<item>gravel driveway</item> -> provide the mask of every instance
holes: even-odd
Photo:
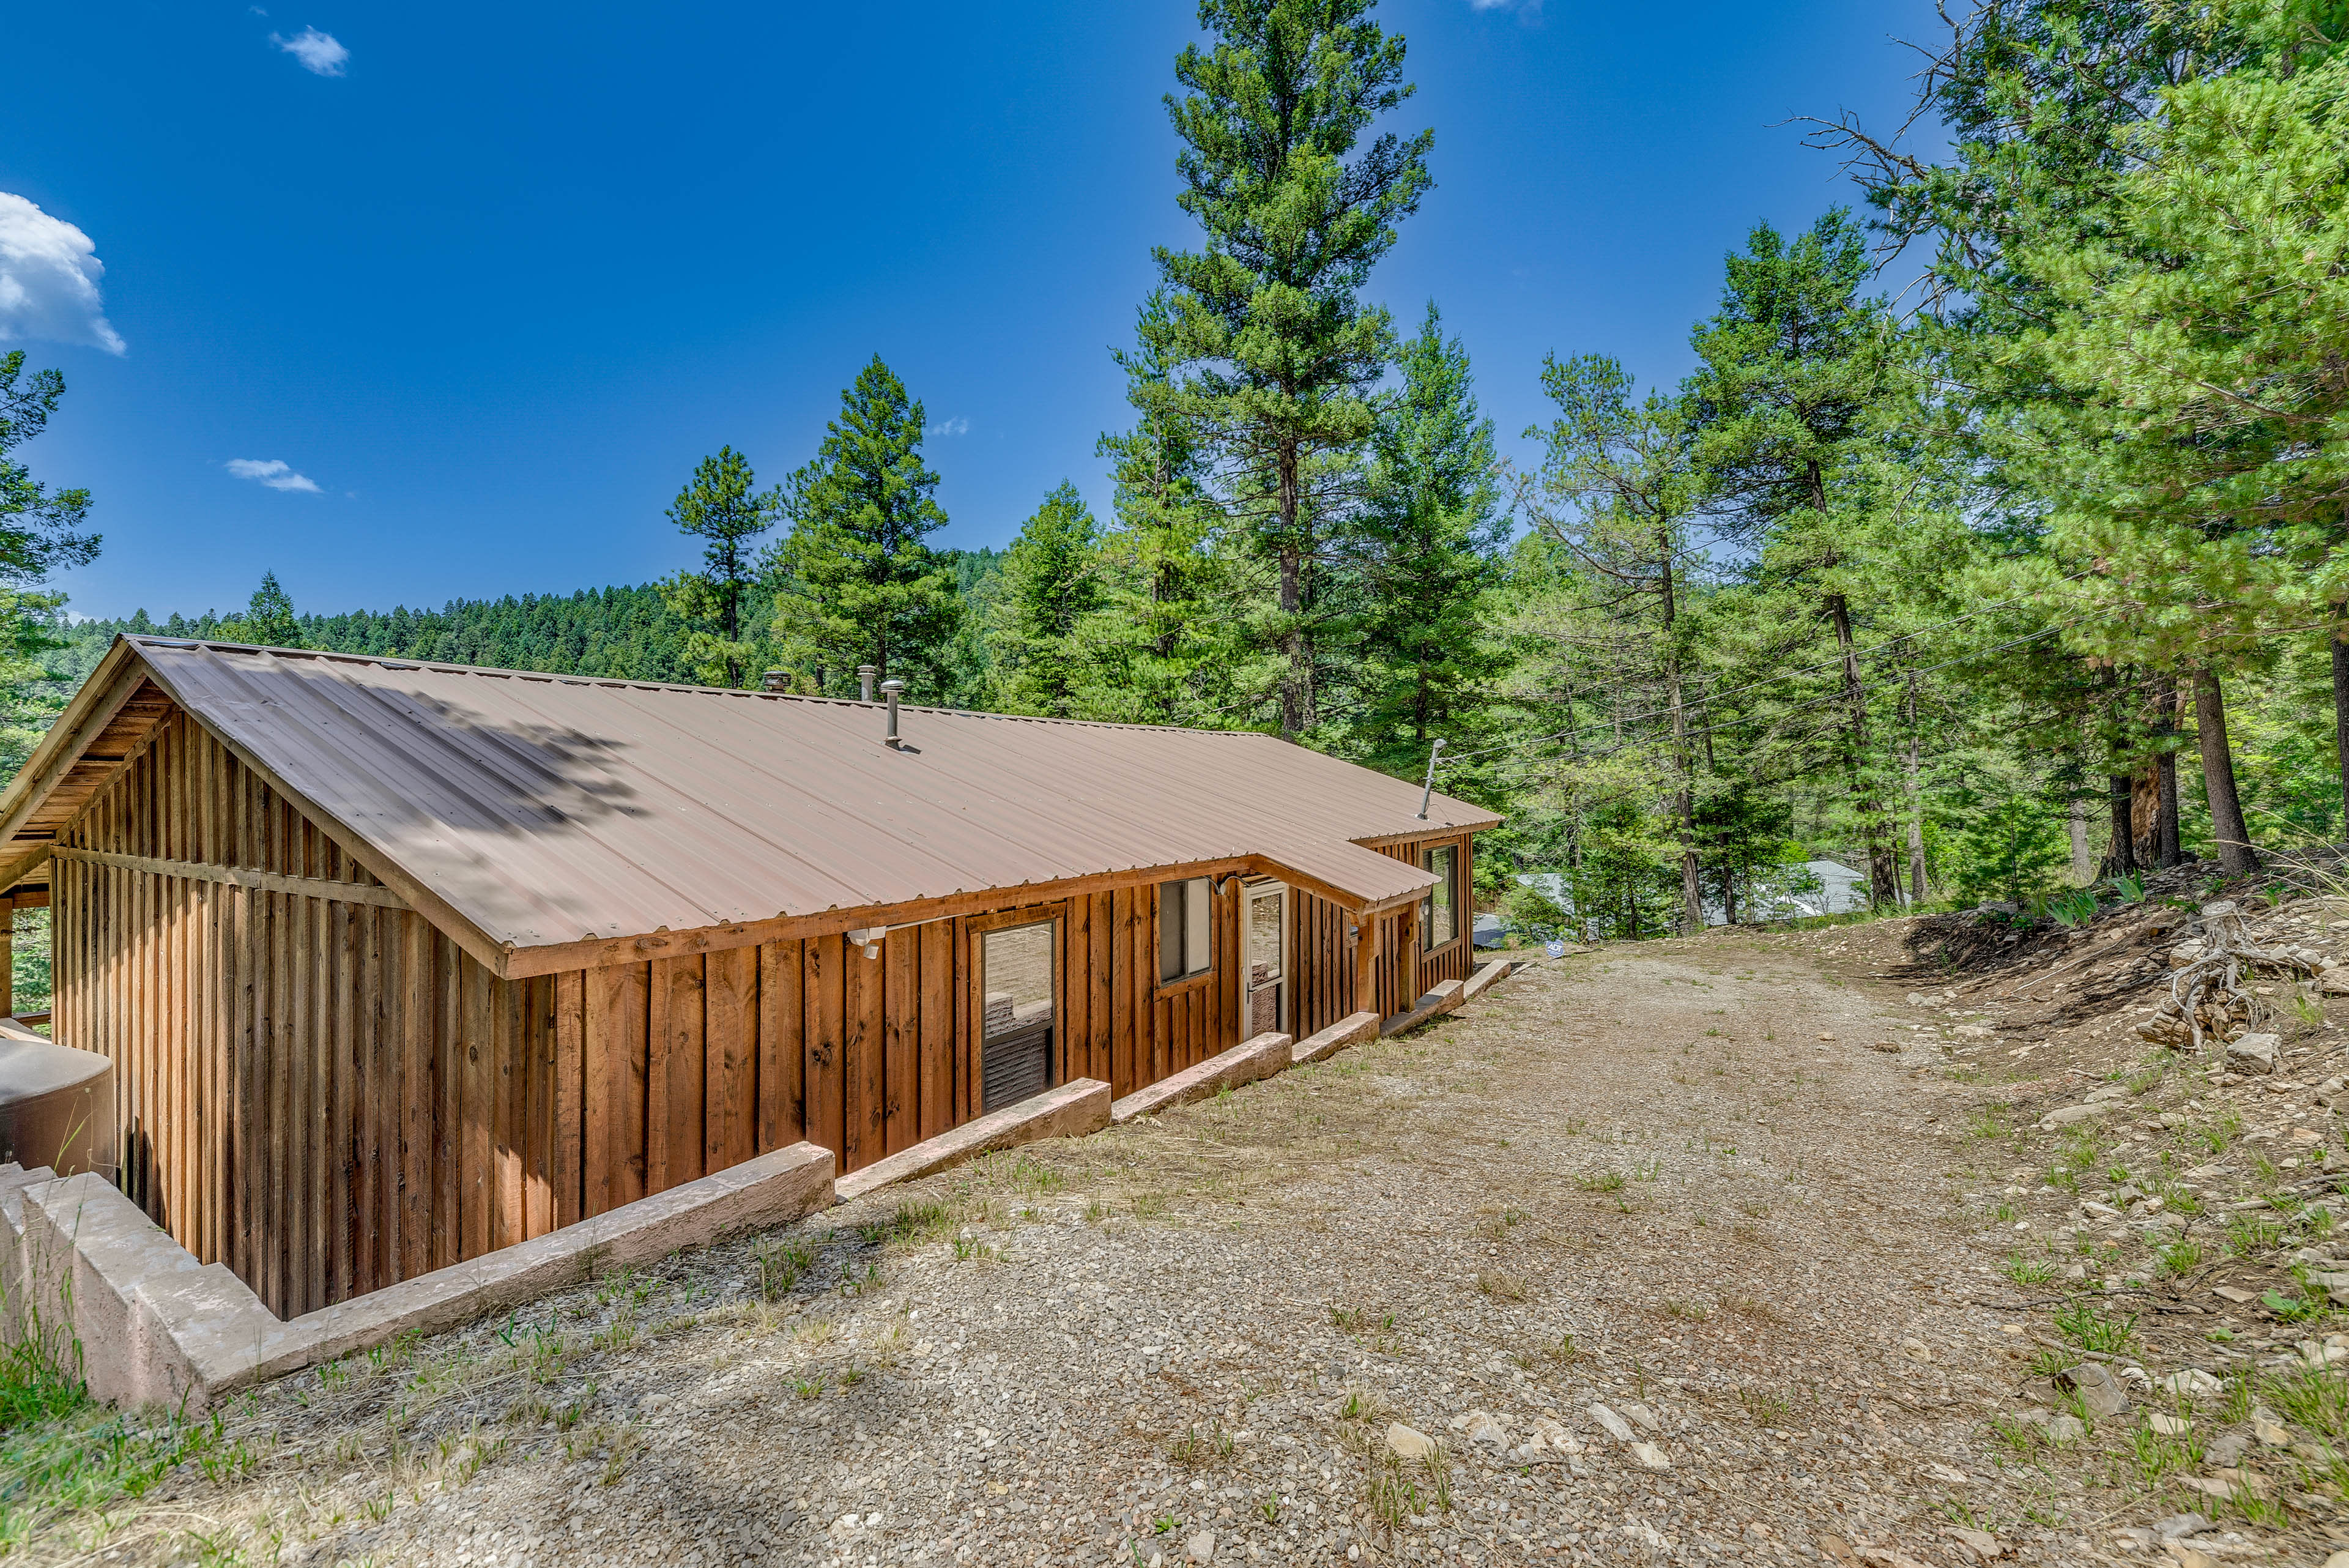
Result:
[[[64,1521],[33,1552],[125,1561],[606,1565],[1458,1562],[1970,1563],[1984,1552],[2075,1563],[2129,1499],[2091,1500],[2075,1477],[1993,1462],[1987,1417],[2013,1405],[2026,1345],[1994,1268],[2002,1237],[1969,1204],[1972,1087],[1945,1078],[1939,1034],[1917,1030],[1894,985],[1834,975],[1804,940],[1725,933],[1606,950],[1530,970],[1438,1024],[1151,1121],[874,1194],[803,1226],[566,1293],[522,1316],[295,1378],[237,1403],[209,1455],[106,1521]]]

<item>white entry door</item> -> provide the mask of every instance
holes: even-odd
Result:
[[[1288,927],[1288,888],[1278,883],[1257,883],[1247,887],[1243,937],[1247,964],[1246,1036],[1286,1031],[1289,1015],[1286,970]]]

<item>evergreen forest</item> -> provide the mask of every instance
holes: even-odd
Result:
[[[1441,130],[1414,119],[1409,51],[1368,0],[1206,0],[1166,94],[1187,245],[1162,247],[1118,354],[1127,407],[998,550],[947,550],[922,400],[882,358],[844,368],[837,415],[801,467],[764,482],[730,446],[705,458],[645,524],[683,543],[692,564],[662,582],[376,612],[298,609],[272,576],[242,609],[76,619],[54,582],[101,548],[102,496],[36,483],[17,455],[66,395],[60,375],[0,356],[0,746],[19,762],[118,632],[142,632],[635,679],[854,695],[863,665],[905,682],[908,701],[1074,719],[1262,730],[1486,805],[1508,818],[1478,858],[1479,898],[1527,927],[1624,940],[1760,914],[1817,858],[1849,866],[1876,909],[2040,899],[2199,857],[2240,876],[2344,838],[2349,732],[2349,9],[2336,0],[2020,0],[1966,11],[1929,57],[1905,127],[1823,118],[1806,134],[1849,185],[1805,225],[1724,232],[1718,289],[1687,325],[1694,369],[1676,385],[1643,385],[1595,344],[1554,344],[1540,381],[1547,413],[1510,462],[1440,299],[1398,312],[1377,301],[1378,273],[1441,172]],[[1107,478],[1113,501],[1097,515],[1076,478]]]

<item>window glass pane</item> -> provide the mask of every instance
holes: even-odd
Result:
[[[1282,977],[1283,971],[1283,920],[1284,897],[1280,891],[1252,896],[1248,905],[1247,946],[1250,986],[1261,985]]]
[[[1052,1016],[1053,922],[1049,921],[987,932],[982,935],[983,1037],[988,1038],[1051,1024]]]
[[[1429,850],[1426,868],[1434,873],[1438,879],[1426,902],[1426,946],[1432,950],[1454,940],[1458,931],[1456,903],[1456,846],[1446,846]]]
[[[1206,971],[1211,967],[1212,954],[1211,927],[1213,906],[1209,883],[1206,878],[1194,878],[1185,884],[1185,974],[1197,974]]]
[[[1184,950],[1185,917],[1188,883],[1182,881],[1171,881],[1158,885],[1158,935],[1160,980],[1164,982],[1180,979],[1186,973]]]

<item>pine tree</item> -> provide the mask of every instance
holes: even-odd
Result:
[[[877,355],[843,394],[841,416],[831,423],[816,459],[795,472],[785,486],[782,510],[791,528],[769,562],[778,586],[773,632],[785,655],[820,690],[853,690],[856,666],[871,663],[885,677],[904,679],[919,700],[939,701],[951,684],[945,664],[962,611],[952,565],[924,542],[948,520],[932,496],[939,478],[921,459],[926,411]]]
[[[1355,750],[1372,765],[1404,774],[1424,762],[1433,739],[1443,738],[1456,751],[1475,738],[1488,688],[1504,659],[1484,626],[1506,524],[1498,513],[1493,424],[1478,411],[1467,355],[1458,338],[1444,338],[1440,314],[1431,302],[1419,335],[1402,348],[1402,388],[1383,411],[1373,443],[1370,499],[1352,535],[1367,600],[1356,629],[1366,659]]]
[[[1606,622],[1605,640],[1616,662],[1609,683],[1650,711],[1666,713],[1670,729],[1658,763],[1671,782],[1668,813],[1679,851],[1682,929],[1693,934],[1703,928],[1697,826],[1696,755],[1690,743],[1689,690],[1694,671],[1695,643],[1688,614],[1691,569],[1699,558],[1689,535],[1699,488],[1692,459],[1692,428],[1682,400],[1653,393],[1635,402],[1632,378],[1612,358],[1592,356],[1546,362],[1542,384],[1560,410],[1548,430],[1529,429],[1527,438],[1547,440],[1539,496],[1531,512],[1537,528],[1571,552],[1586,591],[1595,596],[1584,614]]]
[[[1197,440],[1204,491],[1275,568],[1276,614],[1264,628],[1287,663],[1279,689],[1279,732],[1293,740],[1317,724],[1316,576],[1330,548],[1329,530],[1361,499],[1361,470],[1352,460],[1375,424],[1371,393],[1392,351],[1391,317],[1359,296],[1370,273],[1430,184],[1425,164],[1432,132],[1360,144],[1373,121],[1410,95],[1402,78],[1404,47],[1368,19],[1375,0],[1202,0],[1199,23],[1215,37],[1212,50],[1186,46],[1175,67],[1188,96],[1167,102],[1179,138],[1180,206],[1206,231],[1202,251],[1157,250],[1168,307],[1143,318],[1145,346],[1168,371],[1164,380],[1139,384]]]
[[[16,448],[41,434],[67,390],[62,373],[51,368],[24,377],[25,351],[12,349],[0,357],[0,768],[18,765],[64,704],[50,667],[62,647],[63,594],[42,590],[51,573],[95,559],[101,544],[98,535],[82,532],[90,503],[89,492],[78,488],[52,490],[13,456]]]
[[[761,642],[745,637],[744,598],[755,581],[750,545],[774,525],[781,503],[777,492],[754,493],[755,473],[747,460],[729,446],[698,464],[694,476],[665,514],[684,533],[705,540],[702,571],[680,573],[662,585],[663,595],[673,613],[697,625],[687,650],[701,680],[737,688],[760,673]]]
[[[1078,712],[1084,655],[1079,639],[1087,620],[1102,608],[1106,599],[1099,526],[1073,484],[1065,481],[1050,493],[1004,556],[999,589],[993,604],[995,665],[1000,704],[1009,711],[1069,718]]]
[[[1131,431],[1102,435],[1097,452],[1112,462],[1114,520],[1102,544],[1108,605],[1091,640],[1084,707],[1089,717],[1197,727],[1246,726],[1277,701],[1285,664],[1249,646],[1251,603],[1263,597],[1257,562],[1230,542],[1226,519],[1209,485],[1208,441],[1173,389],[1175,377],[1165,348],[1174,306],[1164,290],[1153,292],[1137,312],[1137,346],[1116,355],[1137,420]]]
[[[1893,328],[1881,304],[1860,295],[1871,273],[1864,236],[1847,211],[1837,208],[1790,244],[1767,223],[1754,228],[1745,253],[1731,254],[1722,309],[1692,337],[1702,364],[1688,387],[1697,426],[1696,459],[1731,535],[1756,550],[1764,577],[1807,604],[1810,620],[1830,628],[1841,662],[1842,759],[1855,824],[1867,847],[1872,897],[1879,909],[1898,906],[1899,888],[1882,759],[1876,749],[1855,632],[1854,603],[1881,597],[1873,547],[1888,522],[1882,464],[1882,421],[1902,392]]]
[[[267,647],[299,649],[307,646],[291,598],[272,571],[267,571],[250,599],[244,615],[220,624],[217,636],[225,640]]]

